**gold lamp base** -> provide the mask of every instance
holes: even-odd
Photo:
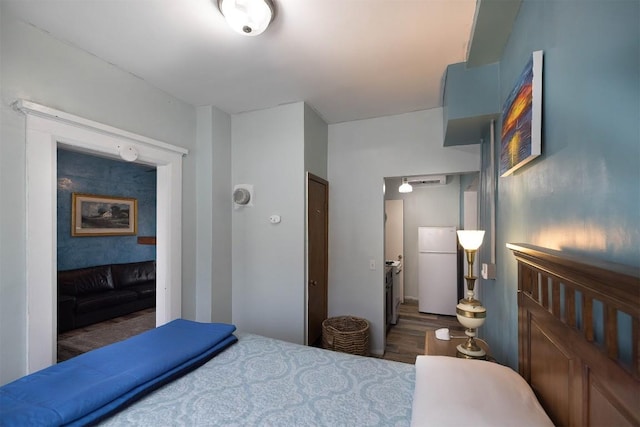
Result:
[[[477,359],[486,360],[487,356],[485,351],[477,345],[475,339],[477,329],[483,325],[486,315],[486,310],[479,301],[474,298],[474,293],[475,281],[477,277],[473,275],[473,266],[476,252],[482,243],[483,237],[485,232],[482,230],[458,230],[457,233],[460,244],[465,250],[467,257],[468,268],[465,277],[467,284],[467,297],[460,300],[456,308],[456,313],[458,321],[466,328],[465,333],[468,338],[465,343],[457,346],[457,357],[469,359]]]
[[[464,344],[459,344],[456,348],[456,355],[458,358],[486,360],[487,358],[486,352],[478,346],[474,339],[470,337]]]
[[[462,325],[466,327],[465,334],[468,338],[464,343],[460,344],[456,347],[457,351],[457,357],[469,359],[475,359],[486,360],[486,353],[477,343],[475,339],[477,328],[483,325],[486,315],[486,309],[481,305],[480,301],[473,299],[471,293],[467,298],[460,301],[456,308],[456,312],[458,320]]]

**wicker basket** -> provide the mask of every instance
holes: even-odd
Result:
[[[331,317],[322,322],[322,344],[323,348],[337,351],[347,353],[365,356],[369,356],[369,323],[366,319],[350,316]]]

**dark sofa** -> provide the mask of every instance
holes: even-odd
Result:
[[[156,268],[155,261],[144,261],[131,263],[106,265],[63,271],[58,271],[58,333],[78,328],[147,308],[154,307],[156,299]]]

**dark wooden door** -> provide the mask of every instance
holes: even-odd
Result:
[[[308,308],[307,343],[311,345],[318,342],[321,338],[322,330],[322,322],[327,318],[328,302],[328,181],[308,173],[308,285]]]

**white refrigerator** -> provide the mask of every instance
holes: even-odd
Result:
[[[418,227],[418,295],[420,312],[455,316],[458,292],[457,238],[456,227]]]

